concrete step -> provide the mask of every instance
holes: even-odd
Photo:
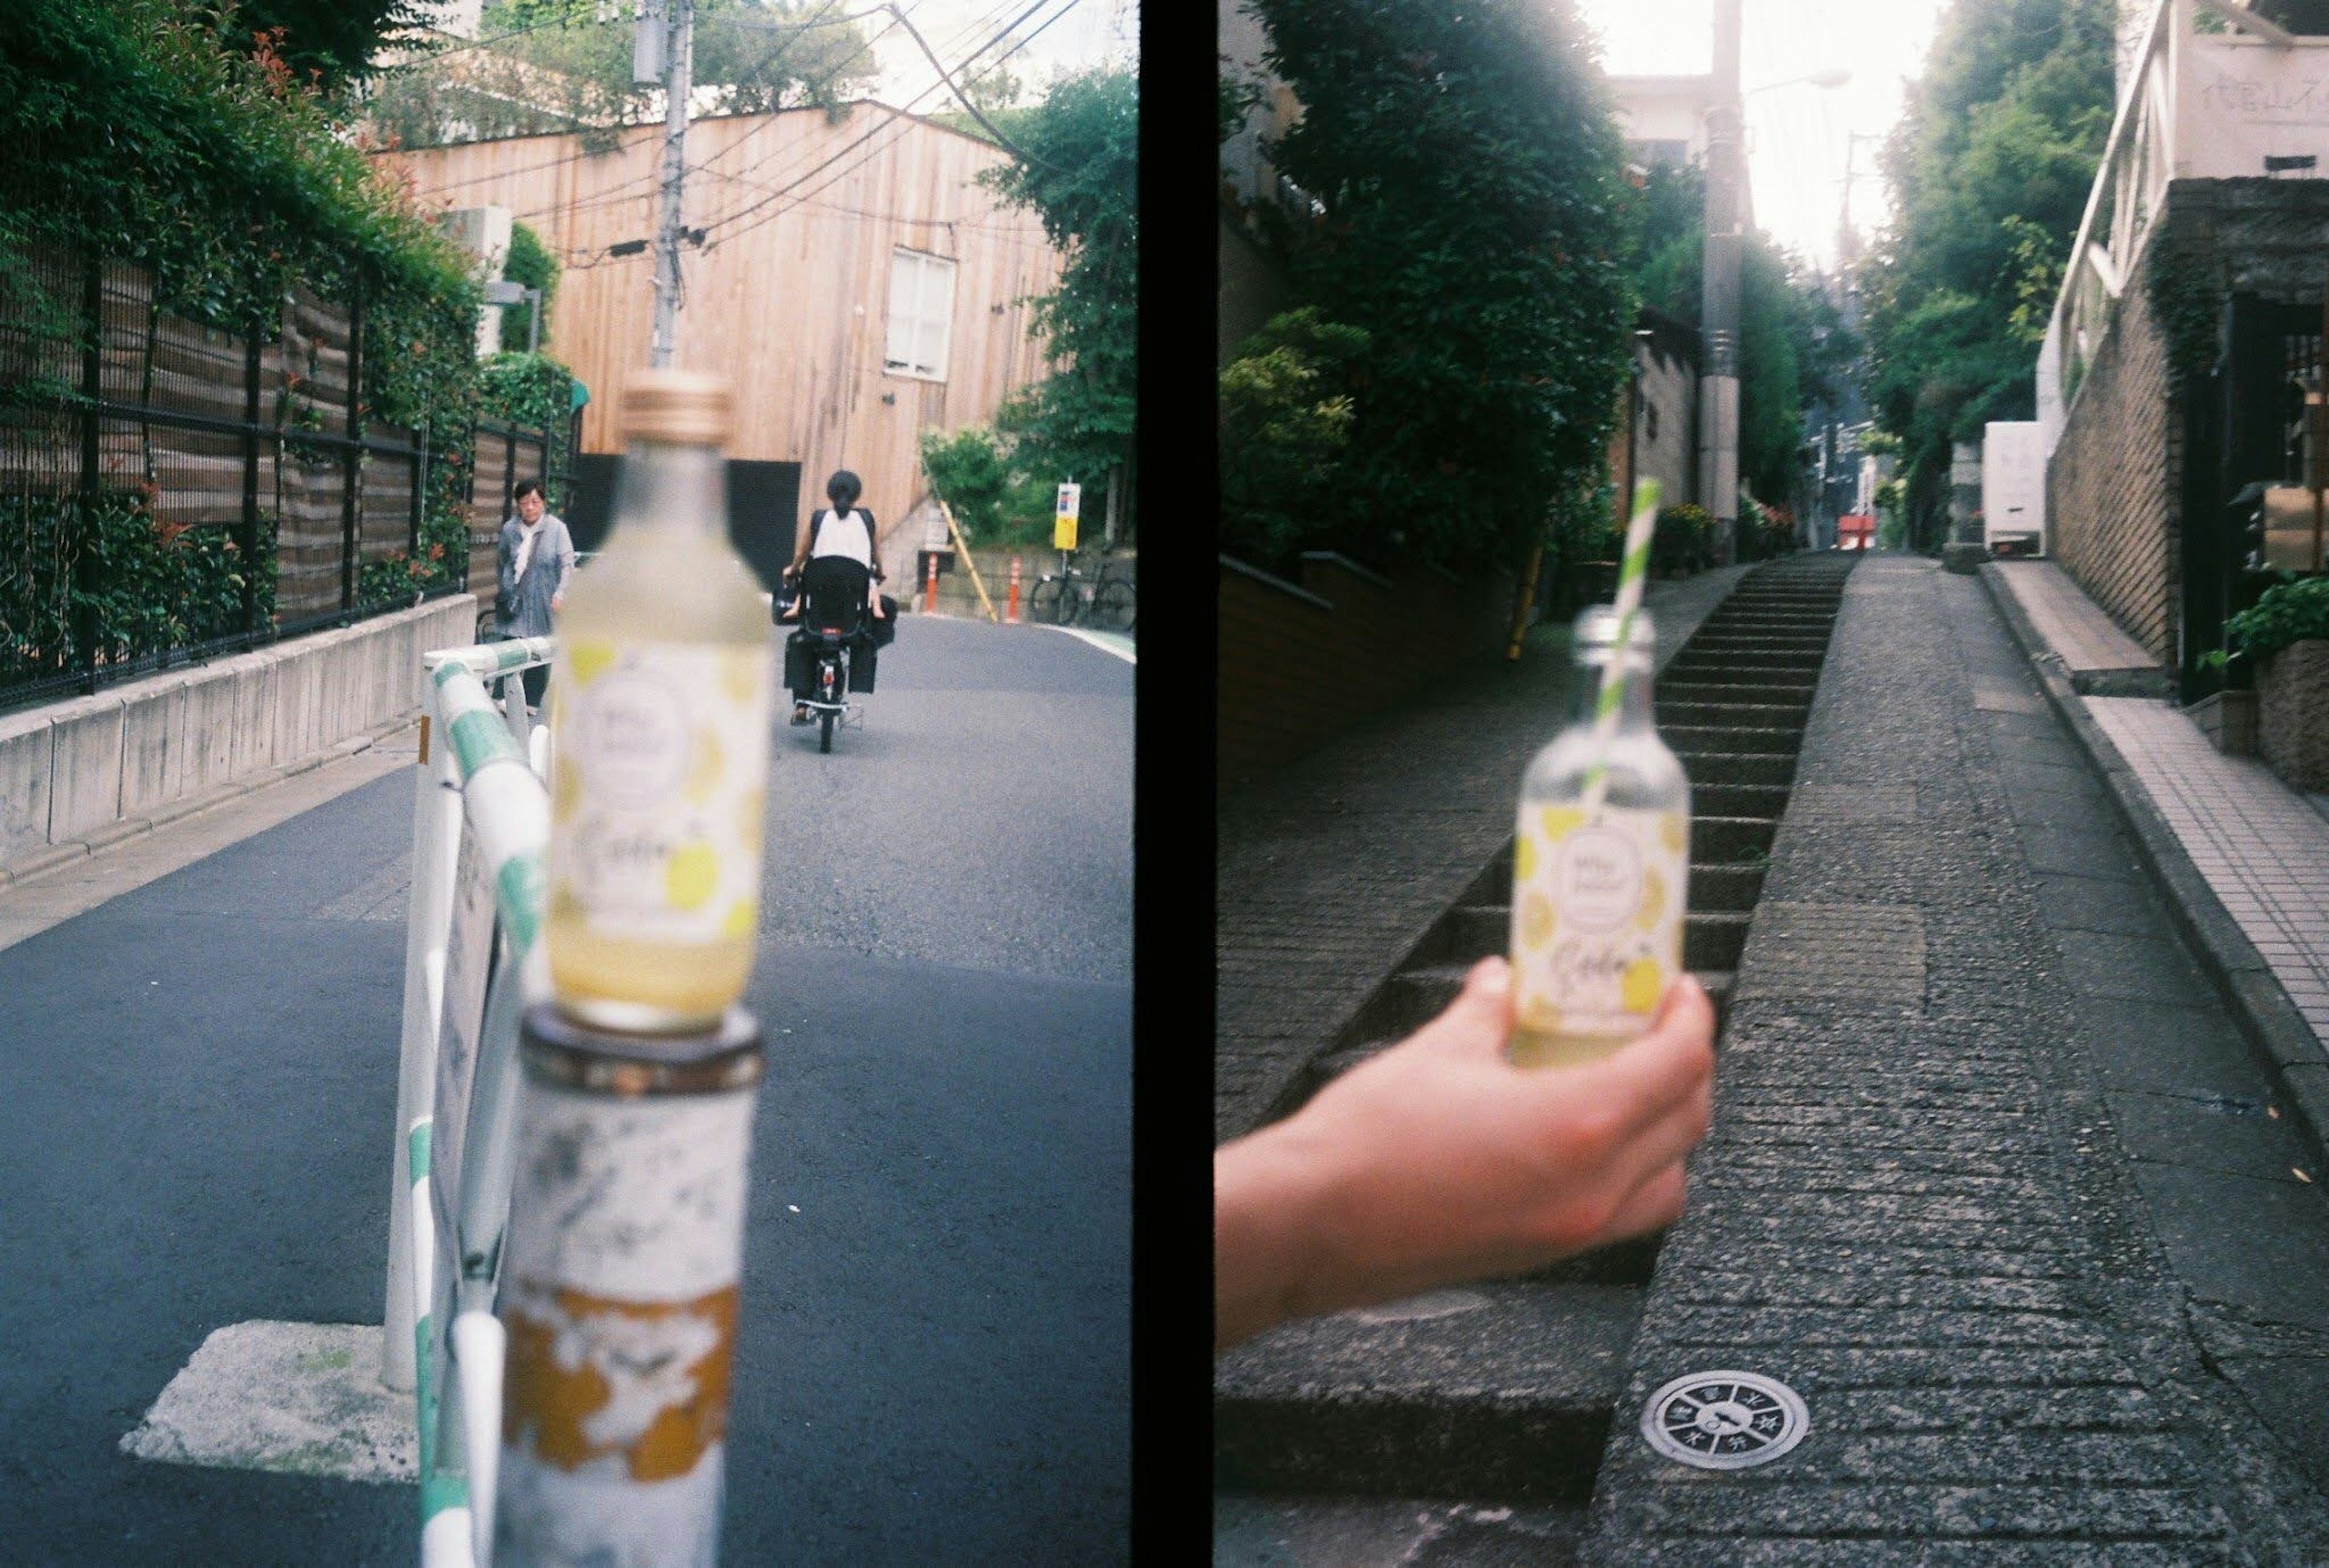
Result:
[[[1676,750],[1694,789],[1729,783],[1785,786],[1792,782],[1796,764],[1795,755],[1731,753],[1718,749]]]
[[[1712,644],[1823,649],[1833,633],[1829,625],[1817,624],[1807,625],[1799,620],[1792,618],[1766,624],[1702,625],[1690,641],[1691,647]]]
[[[1782,684],[1758,681],[1673,681],[1660,679],[1655,687],[1655,705],[1662,717],[1673,703],[1739,703],[1785,708],[1798,713],[1807,712],[1815,697],[1815,681],[1796,681]]]
[[[1764,864],[1778,827],[1777,819],[1761,817],[1721,817],[1703,815],[1693,817],[1691,826],[1691,850],[1693,861],[1712,864]]]
[[[1742,679],[1768,671],[1777,674],[1815,677],[1825,657],[1825,649],[1782,653],[1753,651],[1702,651],[1694,643],[1685,648],[1660,674],[1686,681],[1698,674],[1728,673]]]
[[[1784,812],[1789,792],[1787,788],[1748,784],[1713,784],[1693,786],[1692,802],[1694,816],[1749,818],[1765,817],[1776,820]]]
[[[1669,727],[1720,728],[1723,727],[1801,728],[1808,711],[1809,703],[1771,704],[1750,700],[1743,687],[1737,700],[1669,701],[1662,692],[1655,704],[1657,722],[1662,731]]]
[[[1527,1279],[1485,1283],[1283,1327],[1231,1351],[1214,1363],[1215,1485],[1226,1488],[1582,1502],[1589,1496],[1640,1312],[1641,1286]]]
[[[1662,727],[1661,733],[1668,746],[1677,753],[1714,752],[1793,756],[1798,747],[1803,731],[1801,725],[1783,727],[1765,726],[1676,726]]]
[[[1693,861],[1690,869],[1689,904],[1692,913],[1749,913],[1759,897],[1767,870],[1761,866],[1747,864],[1719,864]]]

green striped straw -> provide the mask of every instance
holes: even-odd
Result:
[[[1615,736],[1623,705],[1632,627],[1642,601],[1660,491],[1657,480],[1642,480],[1636,485],[1634,510],[1629,521],[1614,603],[1617,619],[1613,653],[1604,670],[1595,711],[1595,739],[1605,756]],[[1598,818],[1607,789],[1608,764],[1597,762],[1589,773],[1585,809],[1589,818]]]

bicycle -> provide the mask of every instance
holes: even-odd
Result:
[[[1080,620],[1101,631],[1130,632],[1136,617],[1136,592],[1129,576],[1116,576],[1117,563],[1101,560],[1094,576],[1088,577],[1076,563],[1080,552],[1063,551],[1060,571],[1041,576],[1028,596],[1031,618],[1040,623],[1069,626]]]

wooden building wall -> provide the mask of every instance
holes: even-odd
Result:
[[[903,539],[900,525],[927,491],[919,459],[919,433],[991,423],[1004,395],[1049,373],[1023,300],[1053,288],[1061,262],[1031,211],[1003,207],[974,177],[1008,156],[987,144],[883,106],[859,102],[834,121],[816,108],[698,120],[688,128],[685,224],[706,232],[702,246],[685,250],[675,367],[728,374],[738,395],[732,457],[801,464],[803,505],[822,504],[824,480],[836,467],[854,469],[885,531],[885,555],[910,568],[919,538]],[[541,136],[385,155],[433,207],[508,206],[564,266],[542,348],[575,370],[592,392],[581,435],[585,453],[618,452],[620,389],[630,371],[647,362],[653,307],[653,251],[610,258],[608,246],[655,238],[659,209],[661,127],[626,130],[616,151],[589,155],[575,136]],[[882,371],[891,251],[901,247],[956,260],[952,332],[944,381]]]

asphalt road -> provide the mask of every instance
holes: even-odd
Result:
[[[882,660],[880,690],[825,756],[808,728],[775,731],[766,927],[749,1000],[768,1029],[729,1451],[726,1563],[1108,1563],[1128,1556],[1132,665],[1063,634],[910,619]],[[134,1461],[116,1446],[208,1333],[247,1319],[376,1324],[382,1293],[411,784],[400,772],[0,953],[6,1138],[0,1138],[0,1561],[12,1564],[410,1563],[418,1559],[413,1489]]]

